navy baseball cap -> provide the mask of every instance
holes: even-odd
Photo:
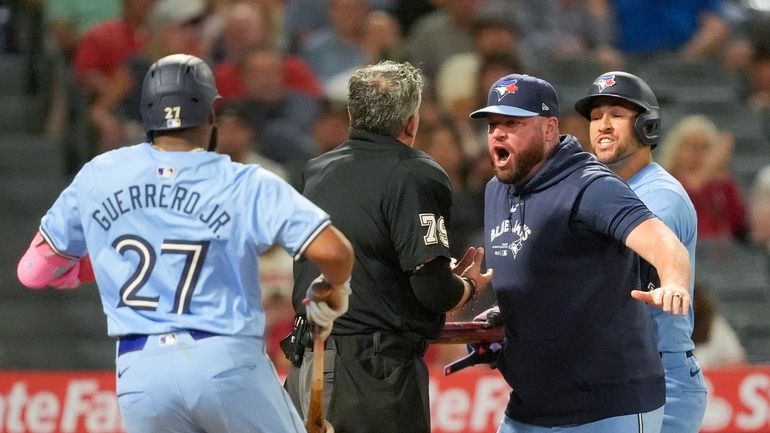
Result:
[[[527,117],[541,116],[548,117],[559,117],[559,104],[556,92],[549,82],[532,76],[521,74],[511,74],[498,79],[491,87],[488,95],[487,106],[471,113],[470,118],[482,118],[492,114],[499,114],[508,116]]]

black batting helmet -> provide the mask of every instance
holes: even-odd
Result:
[[[140,109],[144,130],[150,137],[152,131],[174,130],[197,126],[208,122],[214,100],[220,98],[211,69],[203,60],[194,56],[182,54],[174,54],[162,58],[150,66],[144,79],[141,97]]]
[[[598,76],[588,90],[588,95],[575,103],[575,110],[584,117],[590,120],[590,113],[595,99],[603,96],[616,98],[631,103],[640,111],[635,120],[633,126],[636,133],[641,142],[654,148],[658,143],[660,136],[660,113],[657,98],[649,86],[640,78],[630,73],[619,71],[611,71]]]

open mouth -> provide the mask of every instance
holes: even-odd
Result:
[[[597,141],[595,148],[598,150],[606,150],[610,147],[611,147],[614,142],[614,141],[609,138],[604,137]]]
[[[495,159],[498,165],[504,165],[508,160],[510,156],[510,152],[507,150],[501,147],[495,147],[493,150],[495,157]]]

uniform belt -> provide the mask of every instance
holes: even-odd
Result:
[[[336,335],[332,335],[326,340],[325,349],[335,349],[345,351],[347,348],[354,347],[358,350],[369,347],[375,355],[391,356],[398,355],[405,355],[422,357],[427,350],[429,344],[427,339],[422,338],[417,340],[393,334],[389,334],[376,331],[370,334]],[[313,350],[312,340],[306,347],[311,351]]]
[[[693,351],[689,350],[685,352],[686,357],[689,358],[693,357],[694,355]],[[664,352],[659,352],[659,354],[662,358],[664,353]]]
[[[120,337],[119,336],[118,347],[118,356],[131,352],[141,350],[143,349],[150,335],[144,334],[132,334]],[[195,340],[197,340],[220,335],[211,332],[198,330],[189,330],[185,331]]]

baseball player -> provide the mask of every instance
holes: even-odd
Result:
[[[658,145],[659,135],[660,115],[657,99],[650,87],[639,77],[622,71],[615,71],[599,75],[591,85],[587,96],[576,102],[575,109],[590,122],[590,139],[592,148],[598,160],[604,163],[627,183],[648,208],[672,230],[687,248],[691,262],[689,294],[692,299],[694,287],[694,264],[697,234],[697,218],[694,206],[680,183],[652,159],[652,150]],[[707,399],[705,382],[697,361],[693,354],[694,344],[691,338],[694,322],[692,305],[684,315],[673,316],[654,308],[647,309],[655,324],[655,334],[666,377],[666,401],[662,433],[697,433],[704,417]],[[660,279],[655,268],[642,258],[640,266],[642,289],[650,290],[660,286]]]
[[[335,322],[325,353],[325,411],[336,432],[397,432],[430,433],[428,372],[423,359],[428,340],[436,336],[444,324],[445,312],[473,301],[475,293],[488,285],[492,271],[482,272],[483,248],[470,248],[454,270],[450,265],[450,232],[451,185],[445,171],[425,153],[413,148],[418,127],[423,78],[420,70],[409,64],[386,61],[357,70],[349,80],[348,106],[351,122],[350,138],[334,149],[308,162],[303,172],[303,194],[330,214],[340,229],[352,242],[356,251],[349,311]],[[287,378],[286,386],[301,413],[307,413],[312,353],[308,347],[303,357],[297,356]],[[317,273],[314,264],[299,260],[295,267],[295,287],[293,300],[300,322],[306,311],[302,304],[304,289]]]
[[[347,310],[348,284],[354,256],[348,240],[330,224],[329,216],[276,176],[258,166],[233,163],[229,157],[215,153],[216,129],[212,104],[219,97],[210,68],[200,58],[178,54],[162,58],[149,68],[142,87],[141,115],[148,142],[103,153],[85,165],[44,216],[39,231],[18,266],[18,277],[27,287],[77,287],[86,252],[90,257],[108,323],[108,335],[117,338],[117,396],[128,433],[167,432],[301,432],[305,429],[266,355],[263,337],[265,318],[258,279],[258,255],[276,243],[296,257],[310,259],[333,289],[324,301],[309,301],[309,319],[330,330],[334,319]]]
[[[488,125],[488,148],[495,172],[485,191],[485,238],[486,264],[496,270],[492,281],[505,331],[505,342],[497,365],[512,389],[499,433],[543,433],[556,431],[570,433],[659,432],[662,423],[665,388],[662,365],[645,305],[637,300],[653,304],[674,315],[689,312],[690,263],[686,249],[660,220],[654,217],[628,186],[592,155],[583,151],[576,137],[559,134],[559,100],[552,86],[544,80],[526,75],[512,74],[500,78],[489,89],[487,106],[470,114],[474,118],[484,118]],[[649,292],[635,291],[639,286],[638,258],[634,251],[652,263],[660,273],[660,286]]]

